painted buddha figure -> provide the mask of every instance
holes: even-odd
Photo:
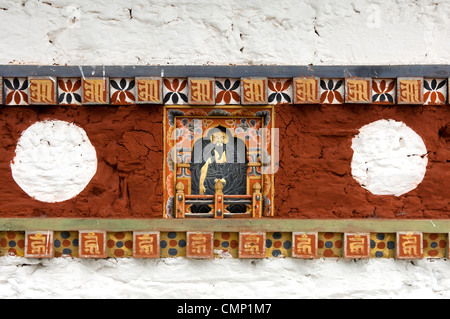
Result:
[[[218,126],[208,131],[207,135],[194,143],[192,158],[193,160],[190,167],[191,173],[191,190],[192,194],[203,195],[214,195],[216,182],[220,180],[223,185],[223,193],[226,195],[235,195],[246,194],[247,168],[246,146],[244,141],[233,136],[229,130],[222,126]],[[232,213],[245,212],[245,205],[228,205],[227,210]],[[191,212],[209,212],[210,208],[205,205],[193,205]]]

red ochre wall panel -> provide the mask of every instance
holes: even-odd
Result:
[[[450,182],[448,173],[450,132],[448,124],[450,113],[448,107],[417,106],[385,106],[369,105],[365,106],[346,104],[342,105],[309,105],[305,106],[285,105],[276,108],[276,126],[280,131],[280,169],[275,175],[276,194],[275,205],[278,217],[296,218],[449,218],[450,212],[449,196]],[[428,161],[427,170],[424,178],[417,188],[401,196],[385,195],[374,195],[360,185],[351,175],[352,140],[358,133],[358,129],[367,124],[381,119],[391,119],[403,122],[421,136],[428,150]]]
[[[135,105],[133,106],[118,106],[36,107],[15,107],[1,106],[0,111],[0,210],[3,217],[68,217],[115,218],[149,218],[162,216],[162,169],[163,155],[162,118],[163,106]],[[42,121],[47,119],[71,122],[83,128],[96,150],[98,163],[97,172],[85,189],[76,197],[60,203],[47,203],[35,200],[26,194],[15,182],[11,174],[10,163],[15,155],[16,144],[22,132],[37,121]]]
[[[425,218],[450,218],[449,198],[450,180],[445,173],[450,159],[450,130],[448,126],[449,108],[436,106],[388,106],[343,104],[345,105],[280,105],[275,108],[275,127],[280,129],[280,166],[275,175],[275,218]],[[16,107],[4,106],[0,108],[0,210],[3,217],[25,217],[162,218],[164,206],[163,201],[163,109],[163,105],[134,105],[124,106],[30,107],[26,106]],[[14,158],[16,143],[22,132],[34,123],[46,119],[72,122],[84,129],[97,153],[98,165],[97,172],[87,187],[75,198],[59,203],[43,203],[30,197],[14,182],[9,165]],[[403,122],[421,136],[428,150],[428,165],[425,177],[417,188],[399,197],[393,196],[374,195],[360,185],[351,175],[352,139],[363,125],[382,119],[391,119]]]

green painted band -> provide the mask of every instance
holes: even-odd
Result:
[[[101,219],[79,218],[0,218],[0,231],[21,231],[42,230],[65,231],[90,230],[119,231],[176,231],[180,232],[189,231],[241,232],[247,231],[258,232],[359,232],[385,232],[383,233],[406,231],[414,231],[432,233],[450,233],[450,220],[419,220],[404,219],[400,220],[384,219],[280,219],[272,218],[250,219],[147,219]]]

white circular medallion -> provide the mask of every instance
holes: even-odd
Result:
[[[359,134],[352,141],[352,148],[354,152],[351,167],[353,176],[361,185],[372,193],[378,195],[392,195],[399,196],[412,190],[420,184],[424,177],[428,161],[427,156],[427,150],[421,137],[410,128],[403,123],[392,120],[379,120],[362,127]]]
[[[63,121],[49,121],[36,122],[23,132],[16,147],[16,155],[11,164],[12,175],[17,184],[30,196],[42,202],[61,202],[77,196],[88,184],[97,171],[97,158],[95,149],[90,142],[84,130],[74,124]]]

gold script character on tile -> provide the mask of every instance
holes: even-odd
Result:
[[[192,81],[191,88],[192,92],[191,96],[194,101],[201,102],[206,102],[212,100],[212,98],[211,81],[207,80],[194,80],[196,81]]]
[[[349,244],[350,252],[353,253],[364,253],[365,247],[365,240],[364,238],[357,235],[355,237],[351,237],[347,239],[351,242]]]
[[[37,233],[33,236],[30,236],[30,239],[34,241],[31,242],[31,246],[32,250],[31,253],[34,254],[44,254],[46,251],[46,237],[39,233]]]
[[[84,83],[84,93],[85,99],[89,101],[89,102],[104,103],[106,102],[105,98],[104,81],[105,80],[100,79],[96,79],[94,80],[86,80]]]
[[[250,80],[252,81],[247,81],[243,83],[244,89],[244,96],[247,102],[259,102],[264,101],[264,81],[262,80]]]
[[[138,237],[139,242],[138,247],[139,245],[139,249],[142,253],[147,254],[153,253],[153,247],[154,237],[149,235],[150,234],[143,234],[142,236]]]
[[[160,102],[159,84],[159,80],[139,80],[138,83],[138,98],[142,101]]]
[[[296,80],[296,97],[299,102],[303,102],[310,101],[310,102],[317,101],[317,80],[315,79],[304,79],[300,80]]]
[[[48,79],[49,80],[33,80],[30,84],[30,98],[31,102],[38,103],[53,103],[54,101],[54,83],[52,80]]]
[[[84,251],[89,254],[99,254],[100,252],[100,250],[98,244],[98,239],[95,233],[89,232],[85,237],[85,244]]]
[[[401,94],[401,98],[405,101],[413,102],[419,102],[421,101],[420,92],[420,82],[417,80],[402,80],[400,83]]]
[[[369,92],[369,82],[365,80],[349,80],[348,83],[348,96],[349,100],[354,101],[367,101],[370,99]]]

